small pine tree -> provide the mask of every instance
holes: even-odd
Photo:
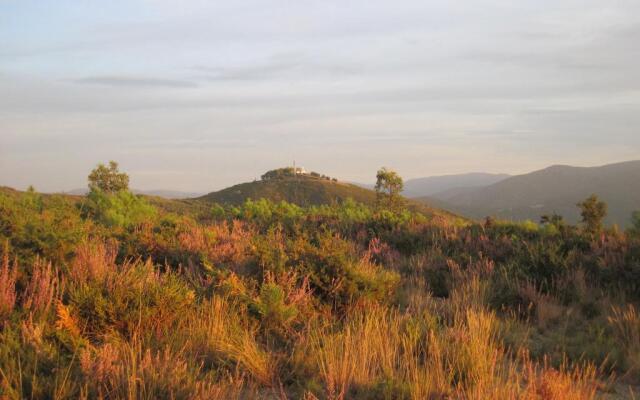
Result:
[[[593,194],[583,201],[577,204],[581,211],[582,222],[585,232],[591,235],[595,235],[602,231],[603,225],[603,221],[607,213],[607,204],[599,199],[595,194]]]

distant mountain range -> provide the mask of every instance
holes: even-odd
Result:
[[[150,196],[155,196],[164,198],[169,199],[184,199],[197,197],[202,196],[202,193],[190,192],[186,192],[170,190],[144,190],[132,189],[133,193],[145,195]],[[80,188],[65,192],[62,194],[81,195],[86,195],[90,191],[86,188]]]
[[[480,187],[495,183],[510,176],[507,174],[497,174],[478,172],[472,173],[455,174],[425,177],[405,180],[404,185],[403,195],[410,198],[429,196],[450,191],[457,192]],[[353,183],[356,185],[367,189],[374,190],[375,184]]]
[[[511,175],[505,174],[478,173],[471,173],[448,175],[427,177],[405,180],[403,194],[408,197],[430,196],[434,194],[449,191],[456,191],[485,186],[493,184],[509,177]]]
[[[537,171],[521,175],[506,177],[494,183],[479,187],[469,187],[449,188],[439,192],[421,196],[419,200],[471,218],[482,218],[489,215],[504,219],[515,220],[531,219],[537,221],[541,215],[555,212],[564,216],[567,221],[574,223],[579,221],[579,211],[575,204],[594,193],[608,204],[609,213],[606,219],[607,223],[625,226],[629,223],[632,211],[640,210],[640,160],[617,163],[596,167],[576,167],[561,165],[556,165]]]

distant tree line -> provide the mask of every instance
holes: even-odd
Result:
[[[303,173],[298,168],[298,173],[296,173],[296,169],[292,167],[285,167],[268,171],[262,175],[261,174],[261,179],[266,181],[271,180],[280,180],[294,177],[300,175],[305,175],[314,178],[321,179],[329,181],[338,182],[337,178],[333,178],[331,177],[317,172]]]
[[[293,167],[284,167],[286,168],[281,168],[268,171],[261,176],[261,180],[275,180],[282,179],[296,176],[295,171]]]

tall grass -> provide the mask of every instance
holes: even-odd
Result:
[[[591,366],[554,369],[547,364],[539,365],[526,356],[515,357],[498,342],[496,335],[496,317],[490,313],[470,310],[456,315],[453,325],[437,330],[417,331],[408,327],[414,320],[410,316],[387,310],[374,310],[350,319],[340,331],[331,333],[320,330],[312,334],[312,353],[325,388],[323,395],[330,399],[343,399],[356,398],[364,392],[380,390],[381,386],[388,385],[386,393],[393,398],[427,399],[431,398],[496,399],[593,399],[598,386],[595,369]]]
[[[242,320],[241,315],[238,309],[234,309],[227,299],[216,296],[203,305],[200,310],[189,322],[188,332],[191,351],[205,358],[206,362],[213,366],[224,365],[230,362],[234,368],[238,368],[263,385],[270,386],[274,385],[277,365],[268,352],[262,349],[255,339],[256,333],[255,328],[247,327],[247,322]]]
[[[618,342],[623,348],[626,354],[629,365],[627,367],[630,374],[640,376],[640,317],[634,305],[630,304],[623,308],[614,306],[608,320]]]

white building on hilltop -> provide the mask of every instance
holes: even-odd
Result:
[[[295,174],[298,175],[306,175],[308,174],[304,167],[296,167],[296,164],[294,159],[293,165],[293,169]]]

